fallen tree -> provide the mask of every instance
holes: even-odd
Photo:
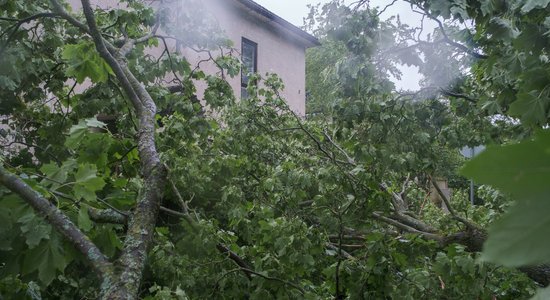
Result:
[[[358,10],[359,18],[351,18],[338,29],[366,30],[365,34],[337,34],[354,40],[339,46],[327,40],[327,53],[345,54],[338,61],[339,70],[318,71],[332,80],[330,71],[338,71],[331,95],[321,79],[313,94],[331,96],[335,113],[305,119],[290,110],[279,94],[284,85],[275,75],[251,76],[248,99],[235,104],[222,78],[204,78],[166,45],[166,39],[180,39],[158,34],[164,19],[139,1],[128,1],[129,10],[94,11],[87,0],[82,0],[83,16],[70,13],[56,0],[45,3],[1,2],[7,16],[1,16],[1,66],[11,65],[14,72],[0,76],[2,114],[8,116],[10,133],[25,146],[14,152],[4,151],[0,168],[2,229],[0,294],[16,298],[36,292],[50,298],[100,297],[107,299],[164,298],[393,298],[451,298],[528,297],[534,293],[535,284],[517,271],[475,261],[487,236],[484,227],[502,212],[488,206],[464,207],[461,179],[455,172],[463,163],[456,150],[458,144],[471,141],[463,136],[451,138],[462,129],[481,139],[488,131],[503,139],[510,136],[510,128],[497,126],[472,106],[459,110],[473,99],[455,91],[428,88],[417,93],[396,93],[384,74],[387,61],[371,61],[374,44],[355,41],[354,36],[374,38],[402,30],[378,21],[372,10]],[[426,200],[432,176],[448,176],[458,180],[456,197],[449,199],[439,190],[449,214]],[[206,104],[216,117],[211,117],[193,94],[193,80],[206,80],[216,98]],[[521,269],[539,284],[548,285],[548,267],[542,266]],[[148,56],[144,48],[158,43],[165,48],[161,58]],[[94,117],[101,114],[117,117],[114,131]],[[484,55],[455,42],[454,48],[483,60]],[[87,78],[92,84],[79,94],[74,89]],[[160,84],[168,75],[179,79],[175,86]],[[465,217],[474,212],[482,224]],[[324,64],[336,65],[325,56]]]

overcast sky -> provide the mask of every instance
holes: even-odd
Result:
[[[295,25],[299,27],[303,25],[303,19],[309,14],[308,4],[326,3],[331,0],[254,0],[259,4]],[[398,1],[396,4],[386,10],[386,13],[381,17],[384,18],[399,14],[402,22],[416,27],[420,22],[420,17],[411,11],[410,6],[404,2]],[[402,67],[403,77],[401,81],[396,81],[397,87],[402,89],[415,90],[419,88],[419,81],[421,78],[416,68]],[[370,5],[374,6],[383,7],[392,1],[388,0],[373,0]],[[434,27],[426,23],[425,27]],[[347,3],[352,2],[348,0]]]
[[[256,0],[254,1],[280,16],[286,20],[297,26],[303,26],[303,18],[306,17],[309,12],[307,5],[309,4],[324,3],[329,2],[326,0]]]

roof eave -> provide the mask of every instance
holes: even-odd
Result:
[[[249,9],[257,13],[281,26],[283,28],[297,36],[304,41],[305,48],[309,48],[314,47],[322,45],[317,38],[289,22],[255,2],[251,0],[235,0],[242,4]]]

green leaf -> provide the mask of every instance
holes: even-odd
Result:
[[[0,75],[0,88],[7,90],[13,91],[14,90],[18,87],[17,83],[8,77]]]
[[[541,198],[550,192],[550,186],[547,179],[550,174],[550,129],[536,134],[535,139],[522,142],[518,144],[503,146],[490,146],[478,156],[466,164],[461,173],[465,176],[471,178],[478,183],[490,185],[519,199],[537,197]]]
[[[550,131],[542,131],[537,134],[533,140],[528,140],[517,144],[499,147],[490,147],[463,167],[462,173],[478,183],[491,185],[512,196],[517,200],[516,205],[505,215],[491,226],[488,239],[485,244],[482,259],[488,261],[510,266],[519,266],[550,261],[550,242],[547,238],[550,234],[550,187],[547,183],[550,173]]]
[[[95,118],[89,118],[81,121],[77,124],[72,126],[69,131],[69,136],[66,140],[65,145],[70,148],[74,149],[78,147],[82,142],[88,133],[90,128],[106,128],[107,126],[106,124],[98,120],[94,117]]]
[[[95,49],[94,44],[90,42],[83,42],[78,44],[65,46],[62,53],[62,57],[69,67],[66,70],[66,75],[70,77],[74,77],[78,83],[83,83],[86,78],[90,78],[94,82],[106,82],[109,74],[113,74],[113,72],[109,65],[103,60]]]
[[[430,9],[435,12],[439,13],[443,17],[446,19],[450,17],[451,9],[451,5],[454,4],[450,1],[434,1],[430,3]]]
[[[97,170],[95,165],[89,164],[80,164],[78,170],[75,175],[75,179],[76,183],[84,185],[90,189],[97,190],[101,189],[104,185],[103,180],[97,181]]]
[[[75,194],[79,199],[83,198],[88,201],[94,201],[96,198],[95,192],[102,189],[106,185],[103,179],[97,176],[97,170],[95,165],[87,164],[80,165],[76,174],[75,175],[75,179],[76,183],[73,189]]]
[[[36,216],[32,210],[29,210],[27,214],[18,219],[18,223],[22,224],[21,231],[24,235],[26,240],[26,243],[29,247],[31,249],[39,245],[42,240],[46,240],[50,238],[51,226],[44,221],[41,217]]]
[[[460,3],[463,5],[455,5],[450,8],[450,13],[455,17],[459,17],[461,21],[462,20],[465,20],[469,19],[469,16],[466,9],[465,3]]]
[[[92,227],[92,222],[90,219],[88,212],[88,208],[86,205],[82,205],[80,208],[78,215],[78,224],[81,229],[86,232],[88,232]]]
[[[534,9],[539,8],[546,8],[550,2],[550,0],[527,0],[526,2],[521,9],[522,13],[527,13]]]
[[[47,285],[54,279],[57,271],[63,271],[71,259],[72,258],[64,253],[61,242],[58,237],[52,236],[51,240],[47,242],[43,242],[38,246],[26,253],[23,263],[23,274],[29,274],[35,271],[38,271],[38,276],[41,282]]]
[[[517,101],[513,102],[510,107],[509,112],[510,115],[519,117],[524,123],[529,124],[544,124],[546,121],[546,113],[548,105],[548,100],[539,96],[540,92],[538,91],[533,91],[525,94],[521,93],[517,95]]]
[[[108,226],[99,226],[93,231],[94,235],[92,238],[93,242],[101,249],[103,253],[109,257],[113,257],[117,251],[123,249],[123,243],[117,235],[115,229]]]
[[[39,170],[48,178],[41,181],[41,185],[51,186],[54,190],[66,182],[68,177],[68,173],[73,171],[76,166],[76,160],[70,159],[62,163],[62,167],[58,167],[55,163],[45,164]]]
[[[67,177],[67,172],[64,170],[60,168],[54,163],[49,163],[51,164],[44,164],[40,169],[41,172],[50,179],[49,183],[47,179],[46,179],[42,182],[45,184],[51,184],[52,182],[53,181],[58,183],[62,183],[66,181]]]
[[[90,118],[85,120],[86,124],[88,127],[105,128],[105,129],[107,128],[107,124],[98,120],[94,117],[95,118]]]
[[[65,146],[66,146],[73,149],[77,147],[85,136],[88,130],[88,128],[85,121],[82,121],[75,125],[74,125],[70,128],[69,135],[66,140],[65,142]]]
[[[550,199],[520,200],[516,205],[511,208],[509,212],[493,224],[489,230],[489,236],[484,246],[484,250],[482,256],[483,260],[501,264],[507,266],[516,267],[547,262],[550,262],[550,239],[546,238],[550,235]]]
[[[491,20],[487,29],[488,33],[490,33],[494,39],[509,42],[514,38],[518,36],[520,32],[515,28],[511,20],[496,17]]]
[[[32,223],[27,224],[28,227],[25,229],[22,226],[22,231],[23,230],[27,230],[27,234],[25,235],[26,241],[26,243],[29,247],[31,249],[35,247],[44,239],[49,239],[49,236],[51,232],[51,226],[42,222],[41,223],[35,224],[30,224]],[[28,225],[34,225],[31,227]]]

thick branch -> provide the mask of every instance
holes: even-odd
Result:
[[[152,242],[155,226],[166,181],[166,170],[161,163],[155,144],[155,120],[156,106],[152,98],[131,72],[120,55],[116,58],[112,55],[117,55],[108,49],[96,23],[94,13],[88,0],[81,0],[88,27],[97,49],[102,58],[110,65],[132,103],[139,117],[139,124],[138,147],[144,181],[144,185],[129,223],[123,251],[117,263],[121,266],[121,274],[116,283],[106,288],[101,294],[106,298],[117,299],[136,298],[140,286],[148,250]]]
[[[339,252],[344,258],[349,259],[355,259],[353,256],[346,251],[338,247],[338,246],[331,243],[327,243],[326,246],[330,249]]]
[[[400,222],[424,232],[434,233],[438,231],[437,229],[430,225],[420,220],[410,216],[404,213],[396,213],[391,217],[394,219],[399,221]]]
[[[440,87],[440,92],[444,95],[446,96],[458,98],[463,99],[467,101],[472,103],[477,104],[477,101],[474,99],[466,95],[457,93],[441,88]]]
[[[404,224],[398,221],[381,215],[377,213],[372,213],[372,216],[376,219],[380,221],[384,222],[404,231],[409,233],[418,234],[428,239],[435,240],[440,242],[442,241],[442,237],[440,235],[432,233],[421,231],[406,224]]]
[[[36,213],[42,216],[80,252],[84,255],[88,261],[100,276],[104,279],[111,277],[113,269],[112,265],[107,258],[88,237],[81,232],[78,227],[74,225],[70,219],[54,205],[16,176],[7,171],[4,167],[0,166],[0,183],[13,192],[17,194],[34,209]]]
[[[93,39],[96,46],[96,48],[104,60],[109,64],[122,86],[127,95],[130,99],[135,108],[138,113],[143,109],[140,100],[125,74],[121,66],[115,58],[111,54],[107,48],[103,38],[96,24],[93,11],[88,0],[83,0],[82,3],[85,16],[88,24],[89,32]],[[71,22],[72,16],[66,14],[70,17],[67,20],[76,26],[77,23]],[[84,28],[78,27],[83,30],[87,29],[84,25]]]
[[[157,22],[153,28],[152,32],[143,36],[143,37],[136,39],[128,39],[120,49],[120,54],[123,58],[129,54],[136,44],[143,43],[154,37],[155,37],[157,31],[160,25],[161,24]]]
[[[401,195],[394,192],[390,191],[386,184],[383,183],[379,185],[381,189],[392,196],[392,203],[395,212],[393,218],[406,225],[414,228],[422,232],[434,233],[438,230],[428,224],[410,216],[405,213],[407,208],[404,199],[402,199]]]
[[[92,220],[97,223],[120,224],[126,224],[127,220],[127,216],[124,215],[119,212],[112,209],[98,209],[90,207],[88,210],[89,215]]]
[[[403,211],[407,210],[407,208],[404,200],[398,194],[394,192],[389,190],[388,186],[384,183],[381,183],[380,186],[381,189],[386,192],[392,196],[391,201],[392,201],[392,205],[397,213],[401,213]]]
[[[78,28],[82,31],[88,33],[89,33],[89,30],[87,26],[83,23],[79,21],[74,17],[68,13],[60,3],[56,0],[49,0],[52,5],[55,12],[61,17],[66,20],[72,25]]]
[[[226,254],[229,258],[235,262],[235,264],[239,266],[244,272],[248,279],[251,280],[253,272],[251,272],[251,268],[246,261],[243,260],[239,255],[235,253],[225,246],[220,243],[216,245],[216,247],[221,254]]]

